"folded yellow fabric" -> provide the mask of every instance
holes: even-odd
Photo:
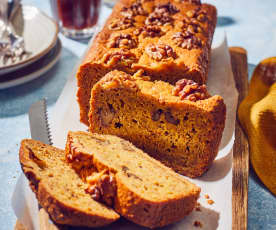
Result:
[[[246,98],[242,102],[238,111],[238,117],[244,129],[248,136],[250,148],[250,157],[251,163],[256,173],[268,189],[276,196],[276,57],[272,57],[264,60],[258,65],[254,71],[249,88],[249,92]]]

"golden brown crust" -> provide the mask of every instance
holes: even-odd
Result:
[[[78,85],[79,88],[77,96],[80,107],[80,120],[88,126],[87,116],[89,109],[90,92],[94,84],[109,71],[116,69],[132,74],[136,71],[142,69],[146,75],[151,76],[152,80],[161,80],[173,83],[182,78],[192,79],[199,83],[206,83],[209,65],[211,44],[216,22],[216,7],[206,4],[192,4],[186,1],[169,0],[154,0],[150,1],[122,0],[116,4],[111,15],[107,21],[102,31],[97,35],[77,73]],[[126,19],[128,20],[121,29],[111,28],[113,26],[121,23]],[[136,8],[140,1],[141,5],[133,11],[133,4]],[[168,14],[164,9],[169,3]],[[162,9],[158,13],[155,12],[158,7]],[[169,15],[165,16],[164,12]]]
[[[45,148],[51,154],[55,153],[65,155],[64,151],[44,144],[38,141],[25,139],[27,140],[22,140],[19,152],[19,156],[22,169],[24,173],[30,182],[30,186],[34,193],[35,193],[39,203],[49,214],[52,220],[59,224],[77,226],[81,226],[98,227],[107,225],[113,222],[119,218],[119,215],[112,211],[108,214],[103,213],[103,215],[98,211],[84,211],[84,209],[80,210],[67,202],[67,200],[61,200],[55,196],[53,191],[55,190],[54,185],[49,182],[45,176],[41,176],[40,171],[44,169],[37,166],[37,161],[32,157],[33,145],[36,148]],[[95,202],[95,201],[91,199],[91,204]],[[43,165],[46,163],[42,163],[42,167]]]
[[[199,196],[200,190],[196,189],[189,194],[186,198],[177,198],[164,202],[153,202],[149,200],[144,199],[139,196],[133,191],[129,190],[122,180],[117,180],[117,187],[118,185],[117,195],[115,201],[115,210],[123,216],[137,224],[151,228],[162,227],[180,220],[185,216],[192,212],[195,206],[197,200]]]
[[[226,108],[222,97],[217,95],[201,100],[191,101],[187,99],[183,99],[178,95],[174,95],[174,86],[166,82],[160,81],[153,82],[142,78],[133,77],[123,72],[115,70],[110,72],[93,87],[90,104],[91,109],[89,115],[90,126],[89,129],[92,132],[116,135],[128,140],[152,156],[181,174],[191,177],[197,177],[203,174],[210,166],[217,154],[225,124]]]
[[[102,135],[93,133],[79,132],[69,132],[67,138],[66,151],[67,157],[70,156],[71,162],[73,167],[81,165],[87,168],[86,162],[89,161],[91,166],[97,168],[98,172],[105,171],[112,172],[115,178],[116,184],[116,194],[114,198],[114,209],[123,216],[137,224],[151,228],[161,227],[177,221],[181,219],[192,211],[195,206],[200,193],[200,188],[186,180],[162,164],[136,148],[129,142],[117,137],[109,135]],[[159,171],[159,179],[151,175],[152,172]],[[165,186],[165,188],[152,187],[155,183],[161,186]],[[162,181],[163,176],[165,180]],[[156,194],[151,193],[155,191]]]

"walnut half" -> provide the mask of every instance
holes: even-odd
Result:
[[[130,48],[128,49],[135,48],[137,46],[137,42],[132,38],[130,34],[117,34],[111,38],[108,44],[108,47],[111,48]]]
[[[205,84],[201,85],[200,85],[192,80],[184,79],[180,79],[182,80],[177,81],[172,93],[175,96],[179,96],[181,100],[185,99],[186,100],[194,101],[203,100],[209,98],[210,96],[208,92]]]
[[[190,31],[186,31],[184,32],[178,32],[174,34],[172,38],[178,46],[188,50],[195,49],[202,47],[202,41],[192,33]]]
[[[155,45],[152,44],[146,47],[146,53],[153,59],[157,61],[161,61],[163,59],[172,58],[176,58],[176,55],[172,48],[168,45],[163,44],[159,44]]]
[[[132,64],[137,61],[137,59],[134,53],[132,53],[128,50],[127,49],[123,49],[118,51],[112,52],[110,52],[104,55],[103,60],[103,62],[110,66],[126,66],[131,67]]]
[[[108,27],[111,30],[123,30],[129,28],[133,26],[135,21],[134,20],[132,17],[128,17],[124,16],[126,17],[116,19],[111,22]]]
[[[157,6],[154,10],[148,17],[145,22],[146,25],[158,25],[160,26],[172,23],[173,19],[171,16],[172,15],[180,11],[173,5],[169,3],[166,4]]]

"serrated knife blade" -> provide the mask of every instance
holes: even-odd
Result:
[[[48,117],[46,100],[45,98],[32,104],[29,110],[29,119],[31,135],[32,139],[37,140],[49,145],[52,145],[52,142],[48,120]],[[47,230],[51,229],[54,230],[58,230],[58,228],[53,224],[45,210],[39,205],[38,204],[39,215],[38,213],[39,219],[39,229],[42,230]]]
[[[32,104],[29,110],[29,119],[31,135],[32,139],[34,139],[42,142],[49,145],[52,145],[52,143],[49,126],[48,121],[48,117],[46,105],[46,100],[45,98]]]

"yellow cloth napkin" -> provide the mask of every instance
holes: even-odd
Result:
[[[250,148],[250,161],[257,175],[268,189],[276,196],[276,57],[272,57],[264,60],[260,63],[258,65],[254,71],[249,87],[249,92],[246,98],[242,102],[238,110],[238,115],[240,122],[248,136]]]

